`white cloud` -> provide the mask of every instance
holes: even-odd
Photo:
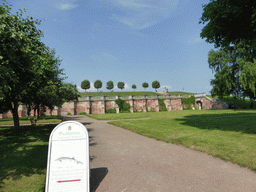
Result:
[[[179,1],[179,0],[152,1],[144,0],[109,0],[113,6],[123,11],[123,15],[118,15],[114,14],[112,15],[112,19],[116,20],[134,29],[142,29],[153,25],[170,16],[172,10],[176,8]]]
[[[129,85],[127,84],[125,84],[124,88],[127,89],[129,88]]]
[[[95,89],[94,87],[94,83],[90,82],[90,89],[87,90],[92,91],[97,91],[96,87]]]
[[[55,5],[56,8],[57,6],[57,8],[62,10],[63,11],[69,9],[75,8],[77,6],[69,3],[59,3]]]
[[[85,91],[80,87],[82,86],[77,86],[77,90],[80,91]]]

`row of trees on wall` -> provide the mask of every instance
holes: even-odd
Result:
[[[81,82],[81,88],[85,90],[90,89],[90,82],[89,80],[85,80]],[[94,86],[97,90],[98,92],[98,89],[102,88],[102,81],[98,80],[97,79],[94,83]],[[106,84],[106,89],[110,90],[111,91],[114,87],[114,85],[113,81],[108,81]],[[156,89],[160,88],[160,84],[159,81],[153,81],[152,84],[152,88]],[[123,82],[118,82],[117,85],[118,88],[122,90],[123,88],[124,90],[125,84],[124,82]],[[149,87],[148,83],[144,82],[143,84],[142,82],[142,86],[145,90],[147,90],[145,89]],[[137,87],[134,83],[131,88],[135,90]]]
[[[66,101],[76,99],[79,95],[75,85],[64,82],[63,69],[59,68],[61,61],[58,57],[55,56],[55,50],[51,49],[41,42],[41,38],[43,34],[41,30],[37,29],[36,25],[40,25],[41,21],[35,20],[31,17],[23,18],[22,16],[24,11],[20,10],[20,14],[18,11],[15,15],[10,13],[11,7],[10,3],[5,2],[0,7],[1,26],[0,24],[0,107],[0,114],[11,110],[14,122],[15,130],[19,132],[19,123],[18,108],[21,104],[27,106],[28,116],[31,121],[30,112],[33,109],[39,116],[39,108],[46,106],[51,109],[55,106],[59,106]]]

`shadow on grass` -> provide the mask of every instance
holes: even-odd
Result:
[[[233,113],[213,114],[206,114],[185,116],[184,118],[175,118],[175,120],[180,122],[183,125],[185,125],[202,129],[214,130],[229,131],[239,132],[249,134],[256,134],[256,113],[244,112],[237,112],[239,110],[235,110],[233,111],[237,111]]]
[[[4,178],[5,179],[19,180],[23,175],[28,177],[34,174],[45,174],[46,172],[47,165],[48,147],[49,137],[52,131],[57,125],[55,124],[46,124],[48,125],[26,126],[20,126],[20,132],[17,134],[15,134],[13,126],[7,127],[0,127],[0,160],[1,164],[0,169],[0,190],[2,187]],[[94,146],[98,144],[92,141],[94,141],[93,137],[89,137],[89,146]],[[90,162],[97,157],[90,157]],[[90,132],[94,129],[86,129]],[[83,123],[87,125],[91,123],[89,123]]]

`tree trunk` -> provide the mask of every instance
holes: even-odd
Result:
[[[37,108],[37,119],[40,115],[40,105],[38,103]]]
[[[12,110],[13,119],[14,123],[15,132],[19,132],[20,131],[19,122],[18,109],[19,105],[17,100],[15,100],[14,103]]]

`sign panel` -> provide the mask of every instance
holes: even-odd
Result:
[[[45,192],[68,192],[72,191],[77,192],[89,192],[90,167],[89,164],[89,141],[88,132],[84,125],[78,122],[74,121],[66,121],[56,126],[51,133],[49,140],[48,151],[47,171],[46,178],[46,183]]]

